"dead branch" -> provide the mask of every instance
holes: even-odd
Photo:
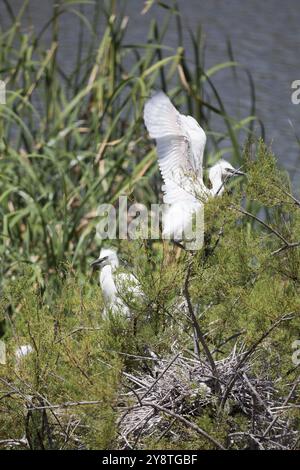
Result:
[[[143,406],[149,406],[154,408],[171,416],[177,420],[183,423],[192,429],[203,437],[204,437],[212,443],[218,448],[222,450],[226,450],[224,446],[221,443],[211,436],[205,431],[195,424],[196,423],[191,422],[185,418],[183,416],[173,412],[166,408],[154,403],[143,402]]]
[[[205,339],[204,335],[201,330],[195,314],[193,308],[190,296],[189,289],[189,281],[191,273],[191,264],[189,263],[185,279],[184,288],[184,295],[186,299],[189,312],[191,319],[197,335],[198,340],[201,344],[204,350],[206,356],[210,364],[213,375],[215,376],[216,382],[215,386],[216,390],[220,391],[220,387],[217,380],[218,378],[218,372],[213,358]]]

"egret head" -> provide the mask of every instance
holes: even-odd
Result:
[[[233,176],[238,176],[245,175],[245,173],[241,171],[239,170],[241,169],[236,169],[228,162],[224,160],[221,160],[218,162],[210,168],[209,173],[209,177],[211,181],[215,180],[216,179],[221,179],[222,181]]]
[[[246,175],[240,169],[236,169],[228,162],[224,160],[221,160],[211,167],[209,171],[209,178],[212,184],[212,193],[214,196],[223,194],[224,189],[224,184],[226,180],[234,176]]]
[[[114,269],[118,268],[119,264],[117,253],[114,249],[108,248],[102,248],[100,252],[99,258],[95,260],[95,261],[91,263],[91,267],[94,269],[101,269],[105,266],[109,265]]]

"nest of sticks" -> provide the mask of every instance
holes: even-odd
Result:
[[[187,352],[183,354],[178,352],[170,357],[163,359],[152,358],[152,368],[134,375],[125,372],[125,388],[119,408],[119,446],[126,449],[141,448],[145,439],[150,439],[158,444],[162,438],[167,438],[169,442],[181,442],[188,429],[206,439],[209,448],[224,449],[295,449],[299,441],[299,433],[295,428],[295,423],[288,417],[290,408],[299,406],[295,403],[298,381],[291,385],[288,395],[284,397],[280,395],[274,383],[266,377],[258,376],[251,372],[251,362],[245,359],[246,351],[237,351],[235,346],[229,356],[216,362],[213,374],[210,362]],[[221,439],[209,434],[205,429],[198,426],[197,419],[208,412],[217,423],[221,416],[226,416],[227,430]],[[242,428],[234,418],[239,415],[244,418]]]

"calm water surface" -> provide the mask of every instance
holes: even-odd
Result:
[[[267,140],[272,146],[281,163],[290,173],[295,189],[299,192],[300,182],[300,151],[295,138],[295,132],[300,135],[300,105],[291,104],[291,82],[300,78],[300,4],[299,0],[220,0],[178,0],[185,24],[195,30],[199,22],[202,24],[206,40],[206,67],[228,60],[227,39],[230,38],[235,59],[250,70],[254,79],[256,90],[256,114],[265,124]],[[214,82],[224,101],[228,112],[235,117],[245,117],[249,114],[250,103],[248,83],[244,74],[240,73],[238,83],[235,83],[230,72],[223,71],[214,76]],[[126,9],[129,19],[127,42],[145,42],[150,18],[155,17],[160,20],[163,11],[154,6],[147,15],[140,15],[144,2],[141,0],[128,0]],[[74,49],[78,36],[78,19],[73,14],[65,14],[60,30],[60,58],[67,69],[71,69],[74,58]],[[48,20],[52,10],[52,0],[29,0],[30,10],[26,18],[25,27],[32,23],[38,29]],[[177,38],[175,24],[171,24],[165,42],[168,45],[174,46]],[[3,0],[0,0],[0,14],[1,24],[5,26],[9,22]],[[184,32],[184,40],[188,53],[188,58],[192,62],[192,50],[187,28]],[[23,0],[15,0],[10,3],[16,13]],[[116,0],[120,7],[124,4],[124,0]],[[101,35],[101,21],[98,28]],[[90,7],[86,7],[88,15]]]

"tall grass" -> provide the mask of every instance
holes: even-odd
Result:
[[[193,62],[187,61],[183,43],[184,29],[181,16],[175,2],[159,6],[163,20],[159,23],[154,19],[150,20],[147,41],[143,44],[128,44],[126,39],[127,19],[118,2],[105,2],[67,1],[55,3],[52,18],[39,30],[23,27],[30,2],[26,1],[18,12],[5,0],[7,15],[10,19],[9,27],[0,31],[0,77],[6,82],[7,103],[0,106],[0,175],[1,275],[17,274],[21,262],[31,263],[40,280],[67,260],[78,268],[85,270],[87,261],[96,249],[95,228],[98,221],[96,209],[99,204],[105,202],[116,203],[118,196],[124,194],[145,203],[156,201],[155,189],[159,188],[155,151],[145,132],[142,117],[144,101],[155,87],[167,92],[177,105],[198,119],[209,135],[209,144],[205,159],[207,164],[226,153],[232,154],[233,163],[241,165],[240,134],[252,135],[255,116],[255,94],[250,74],[234,61],[231,51],[224,62],[207,69],[204,62],[202,30],[188,31],[193,47]],[[232,69],[234,79],[241,72],[247,77],[252,106],[249,114],[238,120],[229,115],[214,83],[215,74],[222,73],[226,69]],[[74,54],[74,69],[67,73],[57,55],[61,46],[59,29],[66,14],[76,15],[81,25]],[[178,42],[171,47],[164,44],[169,23],[176,19]],[[216,114],[224,121],[226,132],[216,133],[211,127],[212,118]],[[49,44],[45,46],[44,34],[50,31],[52,36]],[[85,16],[85,3],[93,10],[92,15]],[[151,5],[148,1],[148,15],[151,19]],[[100,20],[103,27],[100,34],[97,27]]]

